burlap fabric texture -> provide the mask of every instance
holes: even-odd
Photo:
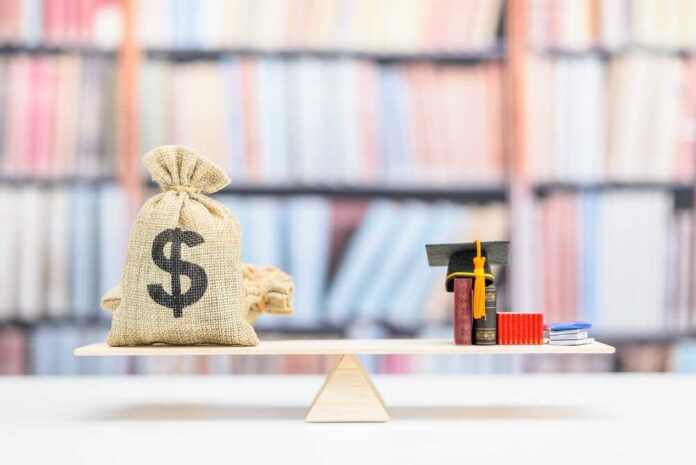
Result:
[[[237,218],[224,206],[206,195],[218,191],[229,183],[229,178],[221,169],[194,150],[180,146],[161,146],[146,154],[143,161],[153,179],[164,191],[149,199],[138,212],[130,236],[120,287],[104,296],[103,303],[106,308],[115,308],[107,343],[113,346],[123,346],[162,343],[181,345],[205,344],[254,345],[259,341],[253,328],[246,318],[248,307],[244,300],[240,256],[240,226]]]

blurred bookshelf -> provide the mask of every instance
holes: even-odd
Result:
[[[296,278],[297,314],[287,319],[261,317],[257,326],[262,337],[451,337],[451,296],[443,291],[441,270],[427,268],[423,243],[509,237],[514,243],[510,268],[501,273],[498,285],[502,310],[543,311],[549,320],[590,319],[598,337],[623,347],[614,358],[571,361],[563,357],[543,361],[506,357],[481,357],[474,361],[401,356],[370,357],[365,364],[373,372],[467,372],[693,370],[677,362],[696,336],[696,220],[694,216],[696,133],[696,39],[689,30],[670,27],[669,18],[694,15],[696,1],[657,6],[665,24],[652,21],[645,2],[475,1],[435,2],[408,0],[397,11],[381,0],[354,3],[289,1],[165,2],[103,0],[64,13],[54,0],[16,0],[2,6],[0,28],[0,214],[18,220],[1,229],[0,277],[0,371],[7,374],[89,374],[323,372],[326,359],[137,361],[74,360],[71,348],[105,338],[110,316],[98,308],[99,296],[118,282],[133,212],[157,187],[144,180],[139,157],[157,144],[178,143],[195,147],[229,171],[232,183],[214,196],[239,216],[243,229],[243,260],[282,267]],[[643,267],[649,259],[662,260],[659,266]]]

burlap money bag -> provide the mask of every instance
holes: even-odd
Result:
[[[131,233],[120,286],[120,300],[114,312],[107,343],[116,346],[162,343],[182,345],[200,344],[255,345],[258,341],[253,327],[245,320],[240,257],[240,228],[238,220],[226,207],[206,196],[229,184],[229,178],[221,169],[192,149],[180,146],[161,146],[144,155],[143,163],[163,191],[149,199],[138,212]]]

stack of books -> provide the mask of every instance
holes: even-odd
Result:
[[[487,50],[495,44],[502,13],[503,0],[451,0],[434,2],[430,0],[370,1],[347,2],[340,0],[287,0],[280,2],[273,0],[181,0],[142,0],[137,3],[139,10],[140,40],[146,47],[191,49],[208,48],[239,48],[269,50],[281,48],[325,50],[338,51],[342,50],[389,53],[404,53],[455,52],[465,50]]]
[[[696,28],[692,27],[696,19],[696,2],[692,0],[672,0],[666,1],[650,0],[571,1],[559,0],[533,0],[531,4],[530,19],[530,29],[533,45],[569,49],[585,49],[591,47],[601,47],[609,49],[617,49],[634,45],[653,48],[693,48],[696,43]]]
[[[538,277],[530,285],[534,293],[531,305],[544,313],[548,321],[566,321],[581,320],[592,321],[606,333],[614,335],[649,334],[672,332],[687,333],[696,331],[696,295],[692,290],[696,271],[696,262],[694,254],[694,215],[692,209],[676,208],[673,192],[657,190],[555,192],[545,197],[535,205],[534,214],[537,221],[531,230],[537,244],[534,258],[523,264],[529,274]],[[645,256],[650,249],[660,259],[659,266],[645,266]]]
[[[104,56],[81,55],[72,53],[52,55],[20,53],[0,56],[0,175],[4,178],[65,178],[69,177],[92,178],[114,175],[118,164],[116,157],[116,126],[114,116],[116,101],[116,68],[112,59]]]
[[[178,144],[194,147],[226,169],[234,182],[283,184],[375,184],[459,186],[464,182],[473,185],[499,185],[504,179],[502,135],[502,67],[496,62],[472,66],[425,63],[382,64],[367,60],[304,57],[297,59],[269,58],[227,58],[220,62],[210,61],[176,62],[155,60],[147,63],[143,69],[141,91],[142,154],[161,144]]]
[[[0,4],[0,44],[31,46],[63,46],[96,47],[108,49],[115,49],[121,41],[121,33],[123,18],[120,0],[4,0]]]
[[[594,338],[589,337],[588,329],[591,328],[591,324],[586,322],[564,322],[544,325],[545,333],[545,338],[550,345],[573,346],[589,344],[594,342]]]
[[[527,172],[536,181],[571,182],[633,181],[690,182],[695,178],[693,156],[696,144],[696,58],[683,59],[676,55],[659,54],[637,51],[614,55],[607,59],[592,55],[570,58],[537,56],[528,62],[530,77],[527,82],[528,104],[526,108],[528,125],[528,147]]]

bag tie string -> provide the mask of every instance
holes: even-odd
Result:
[[[167,191],[186,192],[188,193],[199,194],[203,192],[201,188],[193,187],[182,186],[172,185],[173,186],[168,186],[166,189]]]

